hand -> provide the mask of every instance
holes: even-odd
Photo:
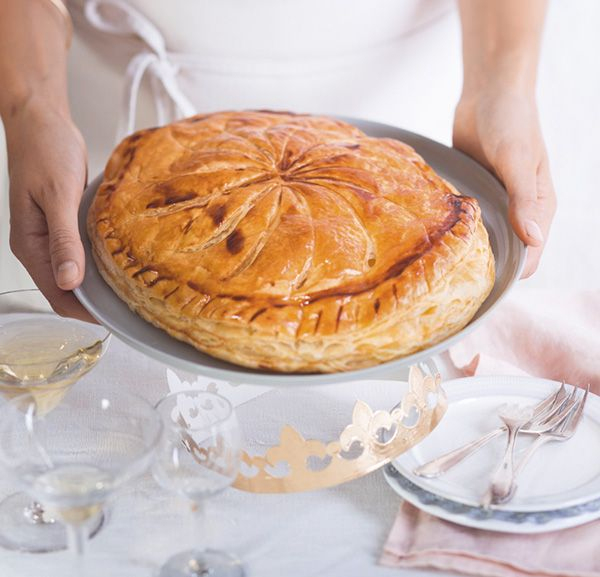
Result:
[[[70,291],[81,284],[84,273],[84,253],[78,230],[77,213],[86,179],[86,149],[82,136],[68,115],[54,109],[46,103],[39,106],[30,101],[5,120],[10,180],[10,212],[11,216],[10,245],[13,252],[26,268],[36,284],[58,314],[93,321],[91,317]]]
[[[512,93],[502,89],[489,88],[474,96],[463,96],[456,109],[454,123],[453,143],[455,147],[469,155],[498,176],[508,190],[510,221],[517,235],[529,247],[523,278],[529,277],[537,269],[556,209],[556,198],[550,173],[548,159],[538,120],[536,104],[533,97],[516,92]]]

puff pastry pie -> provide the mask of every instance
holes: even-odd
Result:
[[[331,118],[264,111],[243,111],[196,116],[164,127],[138,131],[119,144],[111,157],[88,216],[88,228],[98,269],[117,295],[146,320],[207,354],[244,366],[284,372],[335,372],[362,368],[404,356],[446,338],[466,325],[489,293],[494,281],[494,260],[476,199],[462,196],[434,172],[412,148],[396,140],[370,137],[351,125]]]

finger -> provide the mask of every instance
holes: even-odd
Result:
[[[530,247],[539,247],[543,246],[545,239],[541,223],[542,219],[541,206],[538,198],[537,183],[537,177],[538,165],[532,157],[524,147],[512,146],[509,152],[499,155],[499,159],[497,171],[507,190],[509,197],[509,217],[514,230],[521,240]]]
[[[24,263],[34,282],[48,301],[56,313],[61,316],[73,318],[88,322],[96,323],[96,321],[80,303],[71,291],[65,291],[59,288],[56,284],[50,259],[44,260],[33,259]]]
[[[48,237],[44,215],[37,206],[29,206],[26,212],[28,218],[22,227],[11,226],[11,249],[27,270],[35,283],[57,314],[89,322],[96,322],[70,291],[64,291],[56,285],[48,248]]]
[[[556,213],[557,203],[556,195],[550,171],[548,158],[544,157],[540,163],[537,175],[537,198],[540,205],[540,224],[545,238],[548,238],[552,222]]]
[[[94,317],[84,308],[71,291],[63,291],[57,287],[54,281],[51,268],[49,268],[50,275],[42,277],[38,275],[36,278],[32,275],[34,281],[55,312],[60,316],[72,318],[91,323],[98,324]],[[46,282],[43,278],[49,278],[51,282]]]
[[[68,194],[56,194],[53,199],[45,203],[45,214],[48,226],[49,253],[56,285],[63,290],[71,290],[79,285],[83,279],[85,258],[78,227],[78,201],[76,196]]]
[[[544,158],[540,164],[537,177],[537,201],[539,206],[538,211],[540,226],[545,239],[548,239],[552,222],[556,211],[556,197],[550,173],[548,159]],[[533,274],[538,268],[546,243],[545,241],[543,246],[537,247],[529,247],[528,251],[526,264],[521,278],[527,278]]]
[[[539,265],[543,251],[543,247],[528,247],[526,260],[524,268],[520,278],[523,279],[530,278],[537,269]]]

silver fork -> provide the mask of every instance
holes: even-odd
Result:
[[[500,482],[493,482],[490,489],[491,497],[491,503],[496,504],[504,503],[510,500],[514,495],[517,489],[517,485],[516,481],[517,477],[534,454],[540,447],[549,442],[554,441],[561,442],[569,440],[574,434],[581,420],[589,392],[589,384],[584,394],[580,399],[573,399],[573,402],[569,402],[557,417],[562,417],[555,422],[554,426],[539,434],[535,440],[527,450],[519,462],[514,468],[507,483],[505,479],[500,479]],[[574,389],[575,394],[578,389]]]
[[[513,476],[514,458],[514,448],[518,434],[522,427],[530,421],[532,416],[532,409],[512,404],[510,405],[504,405],[498,412],[499,417],[505,425],[507,430],[507,442],[504,454],[492,477],[492,482],[482,501],[482,505],[487,509],[495,496],[493,489],[501,490],[505,485],[509,484]]]
[[[488,488],[482,499],[481,503],[484,508],[488,508],[493,503],[498,503],[497,499],[501,498],[509,493],[514,476],[514,449],[517,436],[522,426],[523,420],[519,412],[519,407],[514,407],[512,411],[500,411],[499,416],[506,425],[508,430],[507,445],[502,459],[492,475],[492,479]],[[549,418],[540,423],[537,428],[530,428],[529,431],[539,435],[551,430],[566,419],[577,403],[577,389],[573,388],[570,395],[560,405],[559,410]]]
[[[433,478],[440,476],[497,437],[507,431],[506,425],[493,430],[481,437],[430,461],[414,469],[413,473],[418,476]],[[564,382],[559,389],[533,407],[533,415],[530,421],[521,429],[521,433],[532,433],[539,434],[539,426],[560,410],[567,398]]]

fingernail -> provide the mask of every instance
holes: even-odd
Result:
[[[71,283],[77,279],[79,274],[79,270],[77,264],[73,261],[65,261],[58,266],[57,271],[57,281],[60,286],[65,285]]]
[[[540,243],[544,242],[543,234],[539,226],[535,221],[531,220],[525,220],[524,223],[525,230],[527,234],[531,239]]]

